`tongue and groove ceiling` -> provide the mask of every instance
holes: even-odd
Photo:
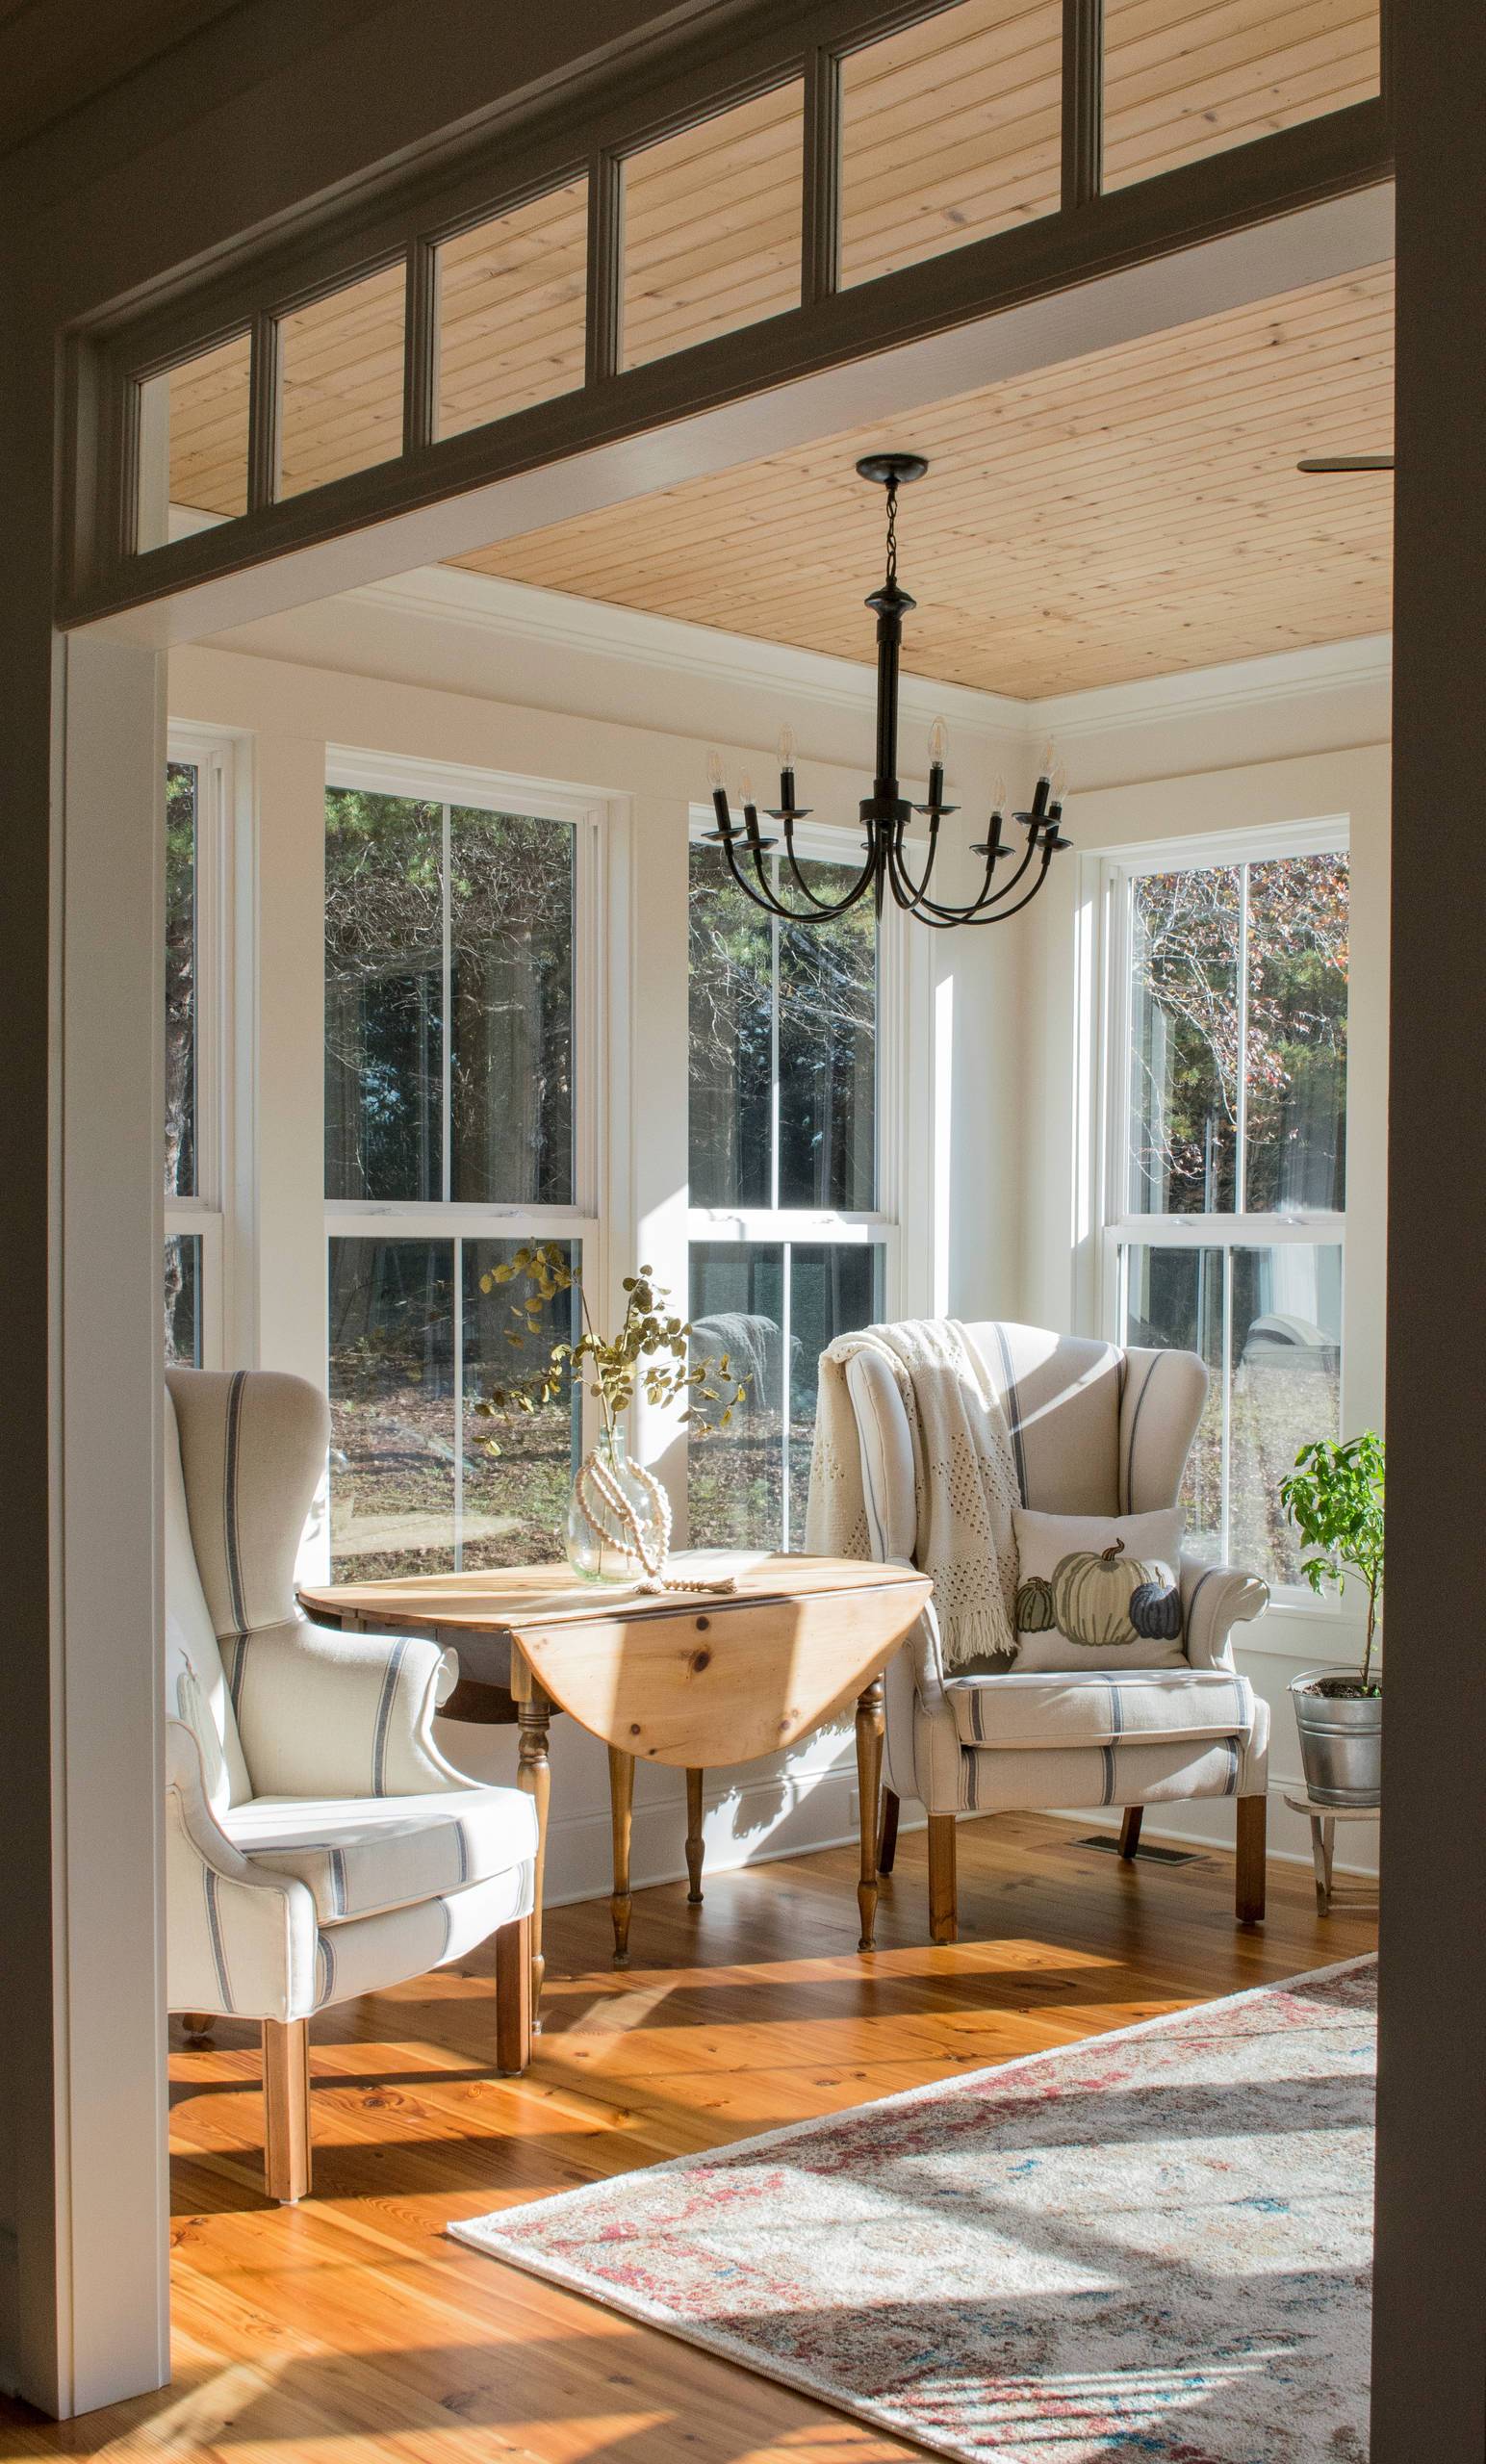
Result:
[[[1301,453],[1381,450],[1392,443],[1393,275],[1387,265],[936,404],[884,431],[866,427],[459,558],[472,570],[851,659],[871,657],[873,619],[860,603],[881,573],[883,500],[853,473],[857,455],[887,444],[927,453],[933,468],[900,501],[901,577],[919,603],[909,624],[905,667],[930,677],[1031,699],[1385,630],[1391,622],[1392,484],[1387,475],[1307,477],[1294,468]]]

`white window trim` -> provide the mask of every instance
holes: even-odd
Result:
[[[191,1197],[167,1195],[164,1206],[165,1235],[200,1238],[201,1366],[216,1369],[252,1356],[248,1307],[254,1108],[251,1037],[238,988],[255,983],[253,938],[251,768],[247,745],[234,732],[185,722],[171,722],[167,734],[167,761],[194,765],[197,775],[195,866],[196,1021],[195,1065],[197,1194]]]
[[[610,1144],[610,1089],[603,1066],[609,1050],[610,958],[605,928],[611,867],[625,860],[628,809],[622,800],[531,777],[326,744],[325,787],[341,786],[442,805],[481,808],[571,825],[575,830],[574,1044],[574,1202],[568,1206],[446,1199],[420,1201],[323,1199],[326,1260],[331,1238],[450,1243],[456,1290],[462,1289],[462,1246],[468,1241],[558,1240],[581,1245],[584,1289],[596,1296],[607,1290],[610,1232],[606,1200]],[[456,1394],[463,1393],[462,1313],[455,1311],[453,1373]],[[581,1402],[582,1442],[586,1447],[597,1435],[596,1407],[585,1387]],[[458,1527],[460,1449],[456,1450],[456,1534]]]
[[[1132,1012],[1133,970],[1129,939],[1129,888],[1139,877],[1197,867],[1258,863],[1289,857],[1350,851],[1349,816],[1332,815],[1310,820],[1255,825],[1242,830],[1127,843],[1080,860],[1080,906],[1093,937],[1092,966],[1080,977],[1093,986],[1081,1037],[1081,1085],[1091,1092],[1087,1104],[1087,1187],[1096,1194],[1097,1218],[1080,1296],[1080,1322],[1112,1343],[1120,1341],[1122,1301],[1121,1249],[1129,1245],[1176,1248],[1270,1247],[1289,1244],[1341,1248],[1344,1290],[1346,1276],[1345,1213],[1323,1210],[1178,1215],[1133,1214],[1128,1208],[1128,1156],[1124,1133]],[[1337,1617],[1342,1612],[1334,1600],[1321,1604],[1304,1585],[1273,1584],[1275,1604]],[[1342,1343],[1342,1426],[1347,1425],[1347,1353]],[[1224,1416],[1225,1497],[1228,1432]]]

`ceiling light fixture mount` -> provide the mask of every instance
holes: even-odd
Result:
[[[780,802],[766,816],[781,825],[783,838],[763,835],[751,784],[745,776],[738,785],[741,821],[732,815],[720,755],[708,754],[707,772],[717,828],[705,835],[723,849],[733,881],[758,907],[790,923],[819,925],[840,915],[870,894],[880,915],[889,893],[900,909],[935,930],[1003,921],[1028,905],[1043,885],[1054,855],[1073,843],[1062,834],[1063,781],[1048,749],[1030,808],[1010,817],[1027,832],[1019,860],[998,888],[993,886],[996,864],[1014,852],[1014,841],[1003,838],[1003,793],[998,782],[986,838],[969,849],[984,864],[984,879],[973,899],[948,904],[930,895],[941,823],[960,808],[944,801],[947,727],[937,718],[929,731],[927,801],[915,807],[899,792],[898,753],[900,657],[905,615],[917,603],[898,582],[896,525],[898,490],[927,475],[927,459],[907,452],[867,454],[855,465],[859,476],[886,490],[886,563],[884,580],[864,602],[877,615],[876,769],[872,793],[858,807],[866,835],[862,867],[839,899],[822,900],[807,886],[794,844],[794,829],[809,812],[796,802],[795,738],[787,725],[780,736]],[[906,860],[906,834],[915,811],[928,823],[922,871],[915,881]],[[766,860],[782,848],[776,867]]]

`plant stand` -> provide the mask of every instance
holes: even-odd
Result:
[[[1377,1888],[1365,1885],[1338,1889],[1333,1881],[1336,1822],[1378,1820],[1379,1808],[1338,1807],[1318,1802],[1305,1792],[1284,1791],[1284,1803],[1310,1819],[1317,1897],[1318,1914],[1328,1915],[1334,1908],[1364,1910],[1378,1908]]]

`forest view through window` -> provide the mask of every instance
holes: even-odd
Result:
[[[727,1434],[693,1440],[688,1458],[690,1537],[695,1546],[802,1548],[820,1353],[832,1340],[883,1315],[884,1272],[878,1184],[879,930],[868,903],[818,928],[784,925],[761,912],[731,882],[720,850],[694,842],[689,855],[689,1125],[691,1228],[689,1309],[702,1353],[726,1352],[750,1392]],[[810,887],[822,898],[836,897],[853,877],[852,867],[817,858],[801,865]],[[821,1224],[821,1216],[860,1219]]]
[[[537,1228],[551,1238],[551,1209],[574,1209],[576,827],[568,822],[335,784],[326,795],[325,946],[325,1184],[329,1212],[331,1553],[336,1576],[353,1578],[542,1560],[559,1556],[576,1426],[570,1391],[537,1413],[486,1419],[477,1408],[492,1385],[529,1373],[549,1345],[571,1332],[571,1301],[550,1307],[538,1338],[516,1327],[503,1286],[486,1295],[481,1279]]]
[[[1186,1478],[1190,1548],[1291,1585],[1300,1580],[1298,1553],[1277,1496],[1302,1441],[1340,1434],[1345,1224],[1348,876],[1346,853],[1331,850],[1135,874],[1122,879],[1129,1026],[1117,1077],[1123,1126],[1115,1141],[1117,1185],[1109,1233],[1115,1257],[1120,1339],[1134,1345],[1192,1348],[1205,1359],[1212,1384]]]

